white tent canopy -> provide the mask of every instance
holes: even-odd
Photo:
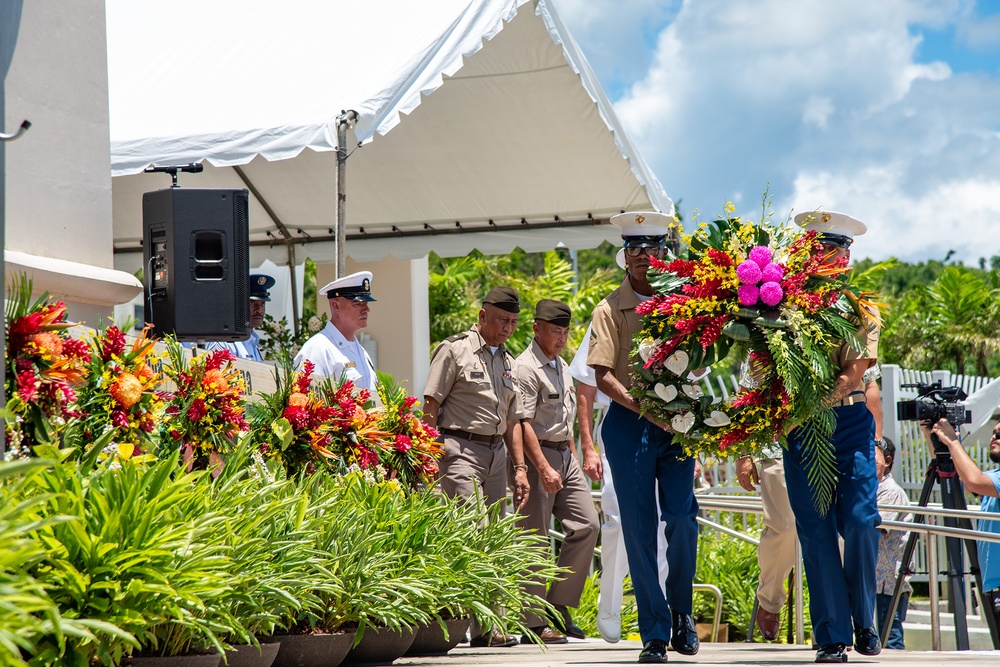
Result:
[[[167,175],[141,173],[146,166],[206,162],[205,173],[180,175],[185,187],[247,187],[252,191],[250,217],[253,262],[289,260],[281,229],[310,245],[295,252],[322,262],[332,260],[336,178],[336,118],[344,110],[356,110],[359,120],[349,135],[346,192],[347,255],[359,261],[420,257],[432,250],[443,256],[464,255],[474,247],[486,253],[508,252],[516,246],[532,251],[556,247],[585,248],[619,237],[606,218],[624,209],[672,210],[673,204],[626,135],[584,57],[547,0],[367,0],[363,2],[287,0],[279,6],[262,0],[174,0],[168,3],[127,0],[107,0],[116,267],[134,270],[141,262],[141,193],[170,185]]]

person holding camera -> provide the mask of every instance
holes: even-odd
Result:
[[[932,424],[921,422],[921,427],[930,443],[932,434],[948,449],[956,471],[966,490],[981,496],[980,511],[985,512],[1000,512],[1000,468],[984,471],[974,462],[961,443],[953,425],[943,418]],[[1000,599],[1000,543],[981,541],[976,542],[982,581],[982,593],[989,596],[996,610]],[[994,425],[989,445],[988,457],[993,463],[1000,464],[1000,422]],[[977,527],[979,531],[1000,534],[1000,521],[979,519]]]

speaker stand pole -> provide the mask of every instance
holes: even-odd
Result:
[[[347,133],[357,120],[357,113],[353,109],[341,113],[336,119],[337,132],[336,171],[336,201],[335,212],[336,252],[334,266],[336,279],[345,276],[345,257],[346,227],[344,214],[346,203],[346,162],[348,155],[346,147]]]

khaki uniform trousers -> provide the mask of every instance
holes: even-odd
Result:
[[[439,462],[439,485],[443,492],[450,497],[474,498],[482,502],[486,508],[506,498],[507,484],[507,452],[502,439],[495,445],[477,442],[447,434],[444,438],[444,453]],[[501,507],[501,517],[506,515],[506,502]]]
[[[557,564],[570,570],[565,579],[552,583],[547,594],[543,584],[536,582],[524,585],[525,592],[536,595],[554,605],[577,607],[593,560],[600,527],[600,522],[589,483],[570,447],[559,449],[544,446],[540,448],[547,461],[562,478],[563,488],[555,493],[547,493],[543,488],[536,468],[527,460],[527,473],[530,490],[528,501],[521,511],[524,517],[518,520],[518,525],[526,530],[534,530],[545,537],[549,534],[551,519],[554,515],[559,520],[566,535],[561,544]],[[524,625],[532,629],[547,625],[549,621],[527,611],[524,617]]]
[[[785,582],[795,563],[797,538],[794,515],[789,502],[782,459],[765,458],[759,462],[760,489],[765,527],[759,540],[758,557],[760,568],[757,595],[760,606],[768,612],[779,613],[786,600]]]
[[[507,453],[502,438],[496,446],[477,442],[451,435],[444,435],[444,453],[439,462],[439,485],[443,492],[450,497],[461,497],[475,500],[485,508],[505,499],[507,488]],[[484,634],[484,629],[474,617],[470,630],[470,637],[475,638]],[[506,501],[500,507],[500,516],[506,516]]]

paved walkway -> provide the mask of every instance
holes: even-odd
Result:
[[[522,667],[584,667],[590,665],[635,665],[642,644],[635,641],[623,641],[617,644],[609,644],[597,639],[580,640],[571,640],[568,645],[550,647],[545,652],[534,646],[473,649],[466,644],[454,649],[446,656],[431,658],[403,658],[393,662],[395,666],[459,667],[516,665]],[[691,657],[681,656],[670,650],[668,656],[670,664],[703,667],[741,665],[813,665],[815,652],[809,647],[772,644],[747,644],[743,643],[713,644],[704,643],[698,655]],[[848,664],[885,664],[894,667],[919,667],[935,664],[947,666],[983,665],[1000,666],[1000,651],[934,652],[885,650],[877,657],[863,657],[851,651]]]

